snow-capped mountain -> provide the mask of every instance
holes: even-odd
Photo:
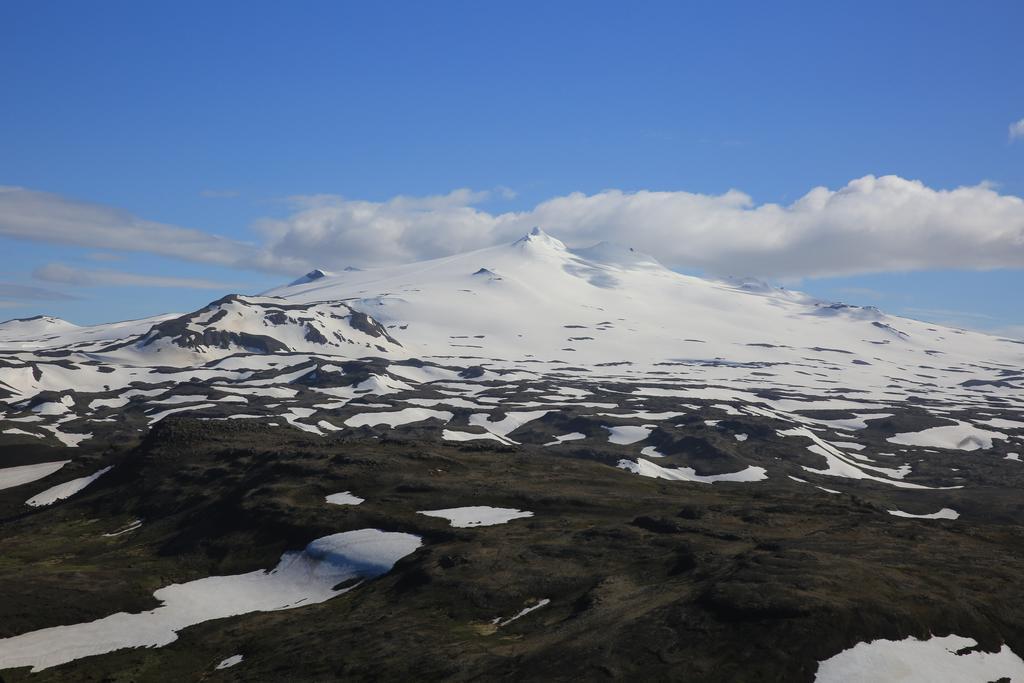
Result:
[[[50,337],[79,328],[74,324],[56,317],[40,315],[35,317],[8,320],[0,323],[0,340]]]
[[[153,354],[163,354],[158,359],[163,364],[179,366],[240,353],[260,353],[305,352],[358,357],[378,353],[400,357],[404,355],[400,344],[375,320],[339,301],[304,304],[289,303],[276,298],[230,295],[212,303],[199,311],[159,322],[143,336],[101,350],[102,354],[112,358],[120,354],[137,360],[154,359]]]
[[[647,476],[705,481],[754,480],[775,474],[750,451],[713,463],[679,457],[655,463],[648,459],[671,455],[670,436],[678,416],[694,411],[763,422],[749,431],[771,429],[804,445],[811,456],[793,472],[882,482],[909,489],[957,480],[932,476],[915,483],[914,446],[967,450],[1015,447],[1024,401],[1024,343],[892,316],[875,309],[827,302],[752,280],[713,281],[675,273],[650,256],[608,242],[575,251],[537,228],[516,242],[449,257],[392,267],[329,273],[319,270],[259,296],[228,295],[193,313],[83,328],[48,317],[0,324],[0,403],[6,435],[80,443],[137,415],[142,427],[176,413],[219,419],[279,417],[294,427],[317,434],[383,423],[393,428],[440,421],[444,440],[491,440],[514,445],[539,418],[564,424],[570,433],[535,436],[564,448],[600,433],[626,469]],[[855,433],[884,418],[894,449],[885,463],[856,453]],[[358,412],[366,396],[384,397],[393,412]],[[917,417],[899,423],[908,410]]]
[[[519,360],[528,358],[592,367],[611,362],[647,368],[666,363],[691,361],[786,364],[775,372],[787,373],[822,363],[842,368],[845,384],[888,383],[899,367],[925,361],[937,373],[984,359],[1012,366],[1024,359],[1024,347],[1007,340],[886,315],[877,309],[822,302],[802,294],[749,280],[718,282],[680,274],[663,267],[655,258],[607,242],[588,249],[573,250],[538,229],[514,243],[421,263],[338,274],[270,290],[264,295],[306,305],[338,300],[375,318],[402,341],[403,348],[416,357],[451,356]],[[955,374],[947,376],[957,385],[965,378]],[[796,386],[809,380],[790,376]]]
[[[0,323],[0,352],[19,350],[27,351],[57,348],[74,349],[80,351],[106,346],[112,341],[135,337],[147,331],[156,324],[170,318],[177,317],[173,314],[165,314],[142,319],[87,326],[79,326],[64,320],[49,316],[38,316],[26,319],[15,319]]]
[[[826,302],[747,278],[720,282],[680,274],[663,267],[655,258],[618,245],[603,243],[575,251],[537,229],[516,242],[440,259],[392,267],[330,273],[318,270],[257,297],[230,295],[190,314],[81,328],[60,319],[42,317],[0,323],[0,348],[15,350],[68,347],[88,341],[116,343],[88,348],[97,360],[130,358],[134,363],[181,366],[238,353],[308,352],[357,358],[372,355],[399,358],[453,357],[513,360],[531,359],[589,366],[618,362],[646,368],[673,362],[787,363],[796,366],[817,361],[807,356],[817,354],[843,366],[846,383],[868,375],[885,374],[922,356],[942,359],[929,364],[948,367],[985,360],[1012,365],[1024,359],[1020,344],[1004,339],[886,315],[876,309]]]

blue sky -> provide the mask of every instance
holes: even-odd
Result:
[[[484,245],[519,227],[518,211],[570,243],[597,237],[637,243],[683,270],[748,271],[824,296],[951,324],[1024,334],[1024,208],[1024,132],[1014,140],[1010,127],[1024,117],[1024,50],[1019,49],[1024,7],[1020,2],[664,3],[19,2],[8,0],[0,10],[0,185],[18,189],[0,201],[0,318],[49,313],[84,324],[195,308],[231,290],[258,291],[298,275],[308,265],[370,264]],[[763,205],[791,206],[818,186],[837,191],[866,176],[900,178],[900,183],[856,185],[857,207],[785,211],[781,220],[800,224],[794,235]],[[737,245],[685,251],[695,225],[735,220],[719,239]],[[549,204],[576,192],[605,207],[599,216],[630,216],[580,227],[581,201]],[[173,248],[190,239],[186,229],[224,239]],[[895,200],[904,208],[890,219],[883,210]],[[757,239],[768,230],[780,231],[778,240]]]

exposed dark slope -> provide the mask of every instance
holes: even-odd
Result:
[[[185,629],[177,642],[160,649],[126,650],[35,673],[4,671],[4,680],[58,681],[503,679],[528,680],[610,679],[707,681],[812,680],[817,662],[859,641],[954,632],[976,638],[989,650],[1004,642],[1024,652],[1024,584],[1024,543],[1018,502],[994,495],[989,521],[898,520],[885,513],[887,486],[858,496],[818,493],[782,478],[752,484],[696,484],[632,477],[588,459],[558,457],[536,447],[455,447],[434,441],[312,436],[244,421],[216,423],[168,418],[135,449],[93,453],[89,465],[116,464],[112,472],[71,500],[23,515],[22,492],[0,491],[0,576],[5,596],[0,607],[0,637],[155,606],[151,591],[173,582],[273,567],[281,553],[328,533],[367,527],[419,534],[425,545],[386,575],[325,603],[287,611],[234,617]],[[531,510],[535,517],[492,527],[459,529],[415,511],[466,505],[496,505]],[[359,507],[328,505],[323,496],[348,489],[367,499]],[[546,597],[551,603],[499,629],[493,625]],[[245,664],[214,673],[216,663],[239,652]],[[116,537],[102,536],[141,517],[139,530]]]

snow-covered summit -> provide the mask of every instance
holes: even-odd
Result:
[[[107,345],[112,341],[131,337],[143,333],[162,321],[175,316],[175,314],[165,314],[142,319],[116,322],[90,326],[79,326],[59,318],[48,316],[36,316],[31,318],[10,320],[0,323],[0,351],[15,350],[29,351],[67,347],[73,347],[80,350],[88,350],[96,346]]]
[[[517,246],[527,248],[531,247],[536,248],[547,248],[565,251],[567,246],[559,240],[553,237],[538,227],[534,227],[528,234],[513,242],[513,246]]]
[[[519,240],[462,254],[408,264],[331,273],[319,269],[259,297],[228,296],[190,314],[88,328],[63,328],[53,318],[0,324],[0,343],[28,325],[42,326],[39,334],[16,333],[28,341],[6,342],[2,349],[55,349],[89,353],[89,362],[186,367],[239,354],[311,353],[345,358],[458,359],[462,362],[539,362],[585,368],[594,373],[624,366],[647,372],[672,364],[703,363],[774,367],[761,373],[783,376],[792,387],[834,382],[821,367],[842,367],[842,384],[848,388],[885,387],[908,366],[926,367],[929,381],[955,388],[969,378],[964,367],[1019,367],[1024,360],[1022,346],[998,338],[887,315],[878,310],[819,301],[801,293],[749,280],[715,281],[676,273],[630,247],[606,243],[575,250],[537,228]],[[937,356],[951,372],[933,369]]]
[[[288,284],[292,286],[304,284],[318,280],[328,275],[327,271],[320,269],[314,269],[297,279]]]
[[[807,357],[811,348],[839,349],[865,359],[858,372],[890,355],[892,364],[925,348],[945,348],[947,353],[969,356],[983,349],[997,357],[1009,351],[1008,345],[986,335],[957,331],[886,315],[878,310],[823,302],[799,292],[744,278],[720,282],[681,274],[661,266],[655,258],[625,246],[605,242],[586,248],[572,248],[536,227],[530,233],[510,243],[428,261],[327,275],[310,282],[276,288],[265,293],[297,305],[338,300],[375,318],[395,335],[407,352],[424,357],[454,354],[513,359],[531,357],[585,365],[625,362],[647,366],[679,359],[701,358],[739,362],[797,361]]]
[[[55,334],[75,329],[79,327],[65,320],[51,316],[40,315],[27,318],[12,319],[0,322],[0,340],[7,341],[14,341]]]

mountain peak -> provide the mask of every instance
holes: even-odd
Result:
[[[303,276],[291,282],[288,286],[294,286],[304,284],[318,280],[327,276],[327,272],[320,269],[314,269],[307,273]]]
[[[512,243],[514,246],[529,247],[547,247],[559,250],[566,250],[565,244],[545,232],[539,227],[535,226],[528,234]]]
[[[53,316],[43,315],[39,315],[25,318],[18,318],[0,321],[0,332],[6,332],[18,330],[23,331],[30,331],[38,333],[50,331],[58,331],[72,329],[78,326],[65,320]]]

